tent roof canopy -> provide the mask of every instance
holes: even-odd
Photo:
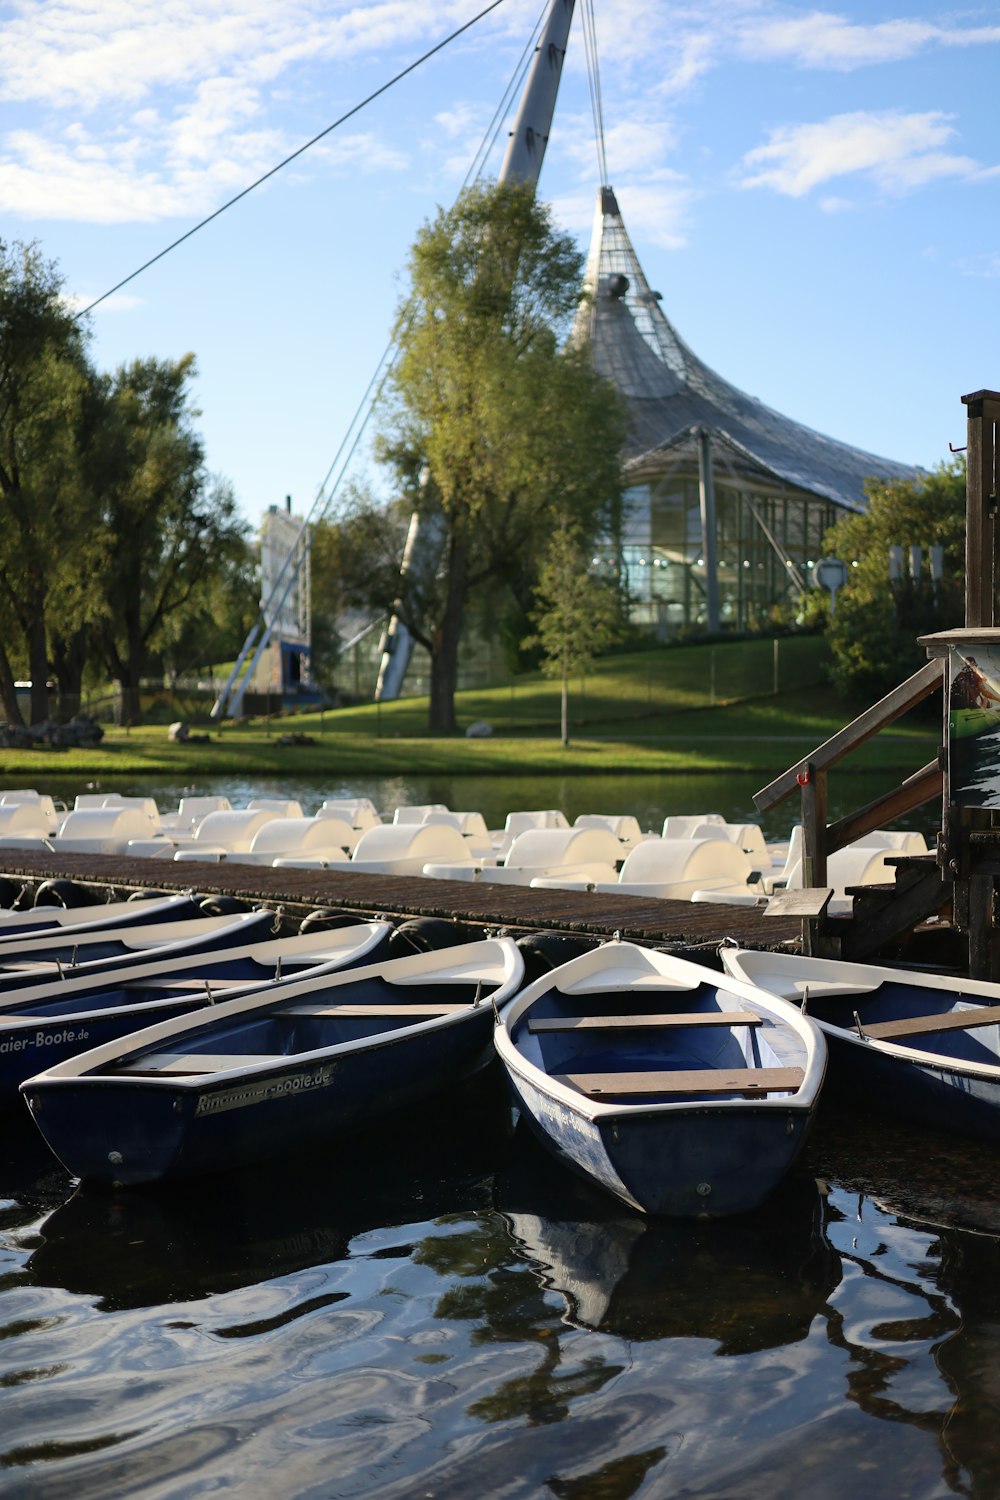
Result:
[[[587,299],[580,306],[572,340],[589,344],[596,368],[614,383],[628,403],[629,427],[625,453],[626,473],[639,479],[655,472],[657,459],[705,430],[729,448],[738,469],[743,464],[794,487],[855,510],[865,507],[865,480],[911,480],[920,476],[921,470],[849,446],[790,419],[736,388],[704,364],[679,336],[660,306],[660,294],[650,288],[626,231],[614,192],[605,186],[600,191],[586,274]]]

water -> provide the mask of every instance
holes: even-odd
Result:
[[[544,776],[473,776],[439,775],[338,779],[201,777],[195,791],[228,795],[234,806],[243,806],[253,795],[298,799],[307,815],[316,812],[323,800],[367,797],[388,817],[396,806],[440,803],[459,811],[481,811],[489,828],[502,827],[508,811],[519,809],[560,808],[570,820],[583,813],[635,815],[644,830],[659,832],[666,815],[717,812],[733,823],[759,823],[767,839],[787,840],[792,824],[801,818],[796,795],[764,815],[756,810],[752,795],[762,786],[760,773],[739,775],[617,774]],[[831,820],[867,804],[899,782],[889,774],[833,774],[829,781],[829,815]],[[172,810],[191,787],[150,778],[108,781],[104,789],[155,797],[161,812]],[[940,804],[932,803],[900,820],[897,826],[921,831],[931,837],[940,820]],[[36,784],[38,790],[62,799],[69,807],[82,785],[57,781]]]
[[[1000,1495],[1000,1443],[995,1416],[1000,1370],[1000,1152],[910,1130],[869,1113],[824,1113],[795,1175],[758,1214],[717,1224],[650,1223],[561,1171],[518,1126],[495,1077],[462,1099],[451,1116],[435,1112],[294,1160],[167,1192],[97,1193],[76,1188],[19,1120],[4,1133],[0,1171],[0,1495],[32,1497],[192,1496],[399,1497],[625,1500],[629,1497],[897,1500]]]

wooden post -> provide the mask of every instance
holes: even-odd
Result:
[[[997,497],[997,428],[1000,421],[1000,392],[984,390],[961,397],[967,408],[967,512],[966,547],[966,628],[991,627],[995,622],[995,584],[998,571],[997,561],[998,527],[996,523]]]
[[[827,773],[809,762],[800,774],[803,839],[803,886],[809,888],[826,886],[827,879]]]
[[[1000,422],[1000,392],[983,390],[961,397],[967,409],[966,621],[966,629],[991,628],[996,624],[996,591],[1000,529],[997,523],[997,433]],[[995,980],[1000,972],[1000,938],[995,925],[995,881],[992,876],[976,874],[970,867],[967,841],[972,830],[991,827],[994,819],[989,812],[948,809],[952,852],[955,832],[960,843],[959,878],[968,882],[956,906],[966,909],[970,977]]]

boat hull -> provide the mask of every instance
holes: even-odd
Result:
[[[487,1005],[446,1031],[393,1039],[334,1057],[284,1058],[279,1065],[242,1077],[220,1074],[200,1088],[171,1088],[160,1081],[87,1080],[45,1089],[22,1087],[32,1116],[56,1156],[71,1173],[92,1184],[127,1187],[219,1172],[287,1153],[301,1143],[327,1139],[403,1109],[453,1083],[462,1082],[492,1062],[492,1009]]]
[[[875,1043],[856,1042],[836,1027],[819,1022],[827,1036],[831,1057],[831,1077],[838,1091],[861,1096],[892,1113],[947,1132],[1000,1142],[1000,1080],[951,1066],[946,1058],[933,1062],[923,1058],[907,1058],[880,1048]]]
[[[184,1018],[158,1022],[123,1039],[80,1052],[23,1082],[20,1089],[47,1144],[71,1173],[90,1183],[128,1187],[251,1166],[264,1157],[279,1156],[412,1107],[446,1087],[462,1084],[493,1061],[494,1004],[507,1003],[523,981],[523,960],[514,940],[504,936],[294,979],[267,991],[241,992]]]
[[[514,1092],[526,1120],[538,1139],[571,1167],[629,1205],[651,1215],[684,1218],[728,1217],[757,1209],[792,1168],[805,1139],[811,1116],[797,1108],[780,1113],[750,1104],[724,1110],[696,1106],[669,1114],[629,1109],[629,1114],[593,1119],[568,1108],[508,1069]]]
[[[784,954],[723,949],[723,960],[730,973],[758,984],[770,994],[804,1002],[830,1049],[830,1085],[837,1091],[860,1096],[881,1109],[931,1127],[990,1141],[1000,1141],[1000,986],[991,982]]]
[[[273,935],[275,913],[262,907],[227,917],[197,917],[187,922],[174,920],[165,924],[138,925],[91,932],[75,941],[60,935],[53,939],[47,934],[0,946],[0,1007],[33,988],[49,984],[56,976],[112,975],[144,958],[153,959],[159,954],[164,960],[179,956],[220,951],[228,947],[242,947]]]

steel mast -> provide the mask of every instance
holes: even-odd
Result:
[[[530,66],[516,120],[508,141],[498,180],[500,184],[522,183],[537,186],[552,123],[574,9],[575,0],[553,0]],[[413,638],[396,612],[391,616],[381,643],[382,656],[375,693],[376,702],[398,698],[413,653]],[[414,568],[426,569],[436,567],[440,553],[441,533],[434,517],[422,518],[415,511],[411,517],[401,569],[401,578]]]

